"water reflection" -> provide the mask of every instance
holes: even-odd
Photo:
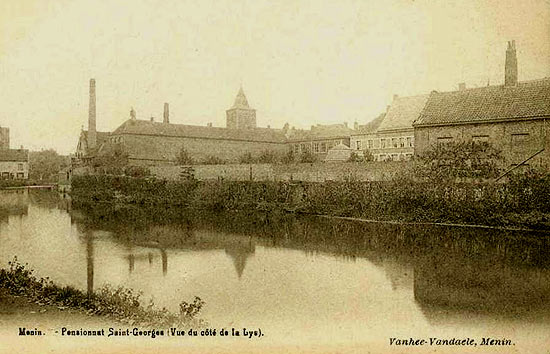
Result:
[[[272,214],[235,214],[209,215],[204,213],[180,212],[175,219],[163,218],[162,224],[152,218],[137,223],[103,218],[93,211],[71,210],[70,201],[49,192],[2,196],[3,208],[25,210],[18,222],[13,216],[0,226],[0,259],[4,264],[15,254],[35,267],[40,275],[49,276],[58,282],[79,287],[89,292],[105,283],[128,286],[154,297],[163,307],[176,308],[180,301],[198,294],[207,301],[207,318],[213,323],[270,323],[277,332],[314,328],[320,333],[343,332],[363,337],[365,328],[385,325],[397,334],[409,333],[405,323],[415,320],[416,326],[459,323],[471,330],[473,315],[480,324],[508,317],[526,323],[539,323],[541,331],[550,329],[550,311],[546,305],[550,299],[550,278],[549,237],[543,234],[474,229],[386,225]],[[332,321],[338,321],[338,328],[330,327]]]

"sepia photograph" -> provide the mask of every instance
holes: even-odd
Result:
[[[550,0],[131,0],[0,0],[0,353],[550,353]]]

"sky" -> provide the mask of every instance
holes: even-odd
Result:
[[[280,128],[287,122],[298,128],[309,128],[312,124],[366,123],[384,111],[394,95],[406,96],[456,89],[459,82],[465,82],[468,87],[502,84],[504,80],[504,64],[507,41],[516,40],[520,82],[550,76],[550,0],[345,0],[333,1],[311,0],[241,0],[139,0],[127,1],[77,0],[0,0],[0,126],[10,127],[11,148],[23,147],[33,150],[52,148],[63,154],[74,152],[82,126],[87,127],[89,78],[95,78],[97,90],[97,127],[99,131],[112,131],[128,118],[131,107],[136,110],[138,119],[162,119],[163,103],[169,102],[171,123],[225,126],[225,110],[231,106],[241,84],[251,106],[256,109],[258,126]]]

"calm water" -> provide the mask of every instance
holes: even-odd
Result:
[[[267,215],[209,215],[183,217],[178,221],[162,225],[149,222],[144,224],[103,222],[71,209],[68,201],[51,192],[13,193],[0,193],[0,261],[3,266],[16,255],[23,262],[27,262],[41,276],[85,290],[96,289],[107,283],[142,291],[144,299],[153,298],[156,304],[176,311],[180,301],[199,296],[207,303],[201,315],[213,327],[262,328],[266,341],[292,343],[340,343],[387,342],[389,337],[506,337],[525,347],[550,348],[550,241],[543,235],[465,229],[403,227],[365,224],[316,218],[275,217]]]

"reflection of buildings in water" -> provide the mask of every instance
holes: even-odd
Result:
[[[236,271],[239,278],[241,278],[245,268],[248,257],[249,257],[255,253],[255,244],[249,239],[248,241],[238,242],[230,244],[225,247],[225,253],[231,257]]]
[[[383,270],[386,276],[389,280],[391,284],[392,290],[405,289],[412,289],[414,280],[414,271],[412,265],[403,262],[399,262],[397,259],[389,258],[385,258],[382,263]]]
[[[89,296],[93,293],[93,289],[94,283],[93,285],[94,271],[94,259],[93,238],[92,233],[88,231],[85,235],[86,237],[86,248],[87,270],[87,292]]]
[[[147,259],[149,266],[153,266],[153,261],[155,257],[151,251],[146,254],[136,254],[130,250],[128,256],[127,255],[129,273],[132,273],[134,271],[136,259],[138,260]],[[162,269],[163,275],[167,275],[168,265],[168,258],[166,250],[163,248],[159,248],[161,259]]]
[[[4,190],[0,191],[0,223],[9,223],[9,216],[22,216],[28,214],[28,204],[29,202],[27,189],[16,189],[12,190]]]
[[[421,307],[426,317],[431,320],[441,317],[442,311],[467,312],[476,312],[501,315],[525,313],[531,311],[539,311],[544,308],[548,314],[547,304],[550,299],[550,270],[516,266],[504,265],[487,258],[476,259],[464,257],[455,257],[451,255],[427,256],[415,267],[414,276],[414,297]]]

